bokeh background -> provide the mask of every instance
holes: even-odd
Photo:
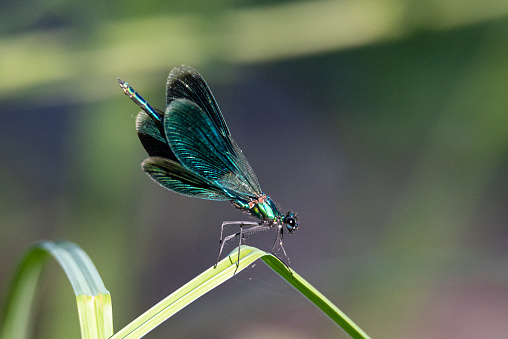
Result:
[[[63,238],[77,243],[90,255],[112,295],[115,326],[117,330],[215,262],[221,221],[247,218],[229,204],[183,197],[156,186],[139,168],[146,155],[135,134],[135,116],[139,110],[118,88],[117,76],[129,82],[155,107],[163,108],[166,76],[175,65],[188,64],[197,69],[209,83],[236,141],[249,159],[263,188],[281,208],[300,212],[300,229],[285,241],[293,269],[306,278],[374,338],[507,338],[508,320],[508,2],[504,0],[463,1],[455,0],[230,1],[127,1],[25,0],[0,3],[0,293],[3,297],[17,263],[28,246],[39,240]],[[199,300],[149,334],[147,338],[347,338],[346,334],[260,262]],[[57,265],[51,265],[41,283],[35,329],[37,338],[79,338],[77,312],[71,288]],[[250,237],[247,242],[269,250],[275,235],[271,232]]]

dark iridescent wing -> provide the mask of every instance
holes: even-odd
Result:
[[[164,121],[164,126],[167,140],[172,150],[181,164],[191,171],[202,177],[218,187],[222,187],[231,198],[240,197],[247,199],[258,197],[261,193],[258,181],[242,152],[231,137],[224,137],[208,114],[197,104],[187,99],[175,99],[167,106]]]
[[[223,191],[212,185],[209,182],[190,171],[180,164],[168,144],[166,140],[162,135],[153,118],[143,111],[138,114],[136,121],[136,127],[140,141],[150,157],[142,162],[142,169],[157,183],[166,188],[181,194],[189,196],[212,200],[228,200]],[[164,115],[161,111],[154,109],[157,114]]]
[[[150,157],[143,162],[143,170],[154,180],[164,187],[185,195],[214,200],[226,200],[238,197],[249,198],[258,196],[261,192],[256,176],[243,154],[231,136],[213,95],[202,77],[192,67],[180,66],[172,70],[168,78],[167,89],[167,98],[168,106],[164,115],[160,110],[154,109],[125,82],[118,80],[126,94],[144,110],[137,115],[136,124],[139,138]],[[169,141],[167,130],[176,130],[187,124],[187,132],[174,133],[173,143]],[[176,110],[175,121],[179,121],[180,126],[173,127],[173,123],[167,118],[173,115],[172,106],[181,108]],[[175,154],[172,144],[177,145],[180,155]],[[187,108],[191,111],[190,116],[185,115]],[[183,104],[180,99],[188,103]]]
[[[170,73],[168,77],[166,89],[166,105],[168,105],[175,99],[187,99],[195,103],[202,108],[214,123],[219,133],[226,137],[230,135],[229,131],[214,97],[205,81],[198,72],[189,66],[183,65],[174,68]]]
[[[164,136],[162,136],[156,121],[143,111],[138,113],[136,120],[136,129],[138,133],[138,136],[142,144],[149,156],[155,156],[164,157],[174,161],[178,161],[176,157],[169,146]],[[162,121],[163,114],[159,109],[154,109],[155,113],[159,115]]]
[[[211,200],[230,200],[221,189],[199,176],[190,171],[179,163],[168,159],[156,156],[145,159],[142,164],[143,171],[147,173],[155,182],[168,189],[187,196],[196,197]]]
[[[250,165],[240,149],[232,138],[223,117],[212,93],[205,81],[198,72],[189,66],[182,65],[175,68],[170,72],[167,83],[167,87],[166,100],[168,105],[176,99],[187,99],[193,102],[202,109],[213,123],[213,129],[219,133],[223,138],[222,143],[225,147],[227,153],[234,155],[235,166],[237,170],[249,185],[257,192],[261,192],[260,186],[256,177]]]

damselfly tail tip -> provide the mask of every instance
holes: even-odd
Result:
[[[117,79],[121,87],[122,87],[126,84],[125,83],[122,79],[118,78]]]

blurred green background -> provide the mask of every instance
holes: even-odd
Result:
[[[112,295],[115,326],[117,330],[215,262],[221,221],[247,218],[227,203],[187,198],[158,187],[139,169],[145,155],[134,129],[137,107],[124,95],[116,80],[117,76],[131,83],[154,107],[163,108],[166,76],[175,65],[188,64],[197,69],[209,83],[232,133],[255,170],[262,187],[283,210],[299,211],[300,229],[284,242],[294,269],[327,296],[373,338],[506,338],[508,327],[508,1],[451,0],[237,1],[125,1],[25,0],[0,3],[0,291],[3,297],[16,264],[28,246],[38,240],[64,238],[78,243],[92,258]],[[149,334],[146,338],[348,338],[341,330],[260,263],[205,296]],[[76,338],[80,335],[73,292],[60,269],[53,264],[43,279],[38,302],[36,338]],[[271,232],[250,237],[248,243],[270,249],[275,235]]]

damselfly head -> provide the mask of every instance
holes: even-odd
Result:
[[[294,213],[290,211],[289,210],[283,220],[289,232],[289,233],[293,233],[298,227],[298,219],[296,213]]]

